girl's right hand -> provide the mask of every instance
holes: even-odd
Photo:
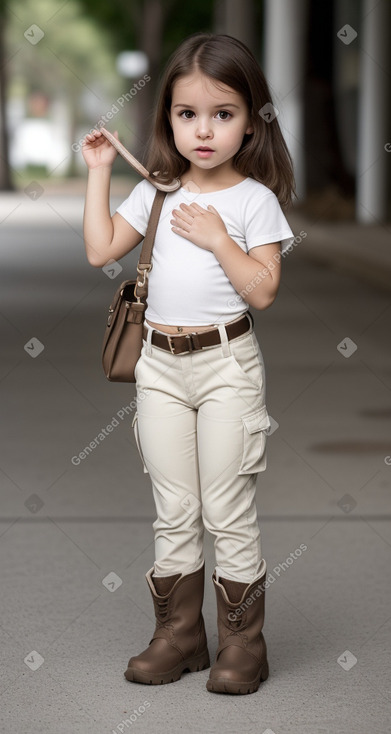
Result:
[[[94,129],[92,132],[87,134],[82,142],[82,155],[89,169],[104,167],[111,167],[117,155],[117,151],[102,134],[100,131]],[[113,135],[118,139],[118,133],[116,130]]]

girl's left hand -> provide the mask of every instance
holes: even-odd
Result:
[[[216,209],[210,204],[207,209],[202,208],[196,202],[189,205],[182,203],[177,211],[175,208],[172,213],[174,218],[170,222],[173,226],[172,231],[180,235],[202,248],[213,252],[218,246],[222,238],[227,235],[227,230],[223,221]]]

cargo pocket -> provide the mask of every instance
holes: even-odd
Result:
[[[265,470],[267,465],[266,447],[267,431],[271,424],[266,405],[248,415],[242,417],[243,429],[243,449],[241,465],[238,473],[239,475],[256,473]]]
[[[138,428],[138,413],[136,412],[133,419],[132,425],[134,432],[135,439],[139,454],[140,457],[143,465],[143,472],[145,473],[149,473],[145,464],[143,455],[140,442]]]

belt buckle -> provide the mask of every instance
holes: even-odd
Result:
[[[177,353],[173,350],[175,349],[173,341],[178,338],[177,336],[173,337],[172,335],[167,334],[167,338],[171,354],[176,355],[176,354],[180,354],[191,353],[193,350],[192,339],[192,335],[193,334],[189,333],[182,336],[189,340],[189,349],[182,352]]]
[[[174,348],[173,346],[171,342],[172,342],[172,338],[171,335],[167,335],[167,340],[169,345],[170,351],[174,356],[175,354]]]

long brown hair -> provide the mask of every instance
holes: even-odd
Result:
[[[241,147],[233,159],[234,168],[243,175],[254,179],[262,183],[274,192],[282,206],[290,205],[295,189],[292,160],[276,117],[268,123],[258,112],[268,103],[273,104],[270,91],[262,70],[250,50],[236,38],[222,34],[197,33],[188,37],[170,57],[161,81],[159,95],[154,115],[153,130],[149,141],[146,165],[149,171],[159,171],[158,181],[165,182],[181,177],[190,167],[189,161],[177,151],[169,118],[174,84],[179,78],[198,71],[217,82],[227,85],[242,95],[248,109],[254,132],[244,136]]]

